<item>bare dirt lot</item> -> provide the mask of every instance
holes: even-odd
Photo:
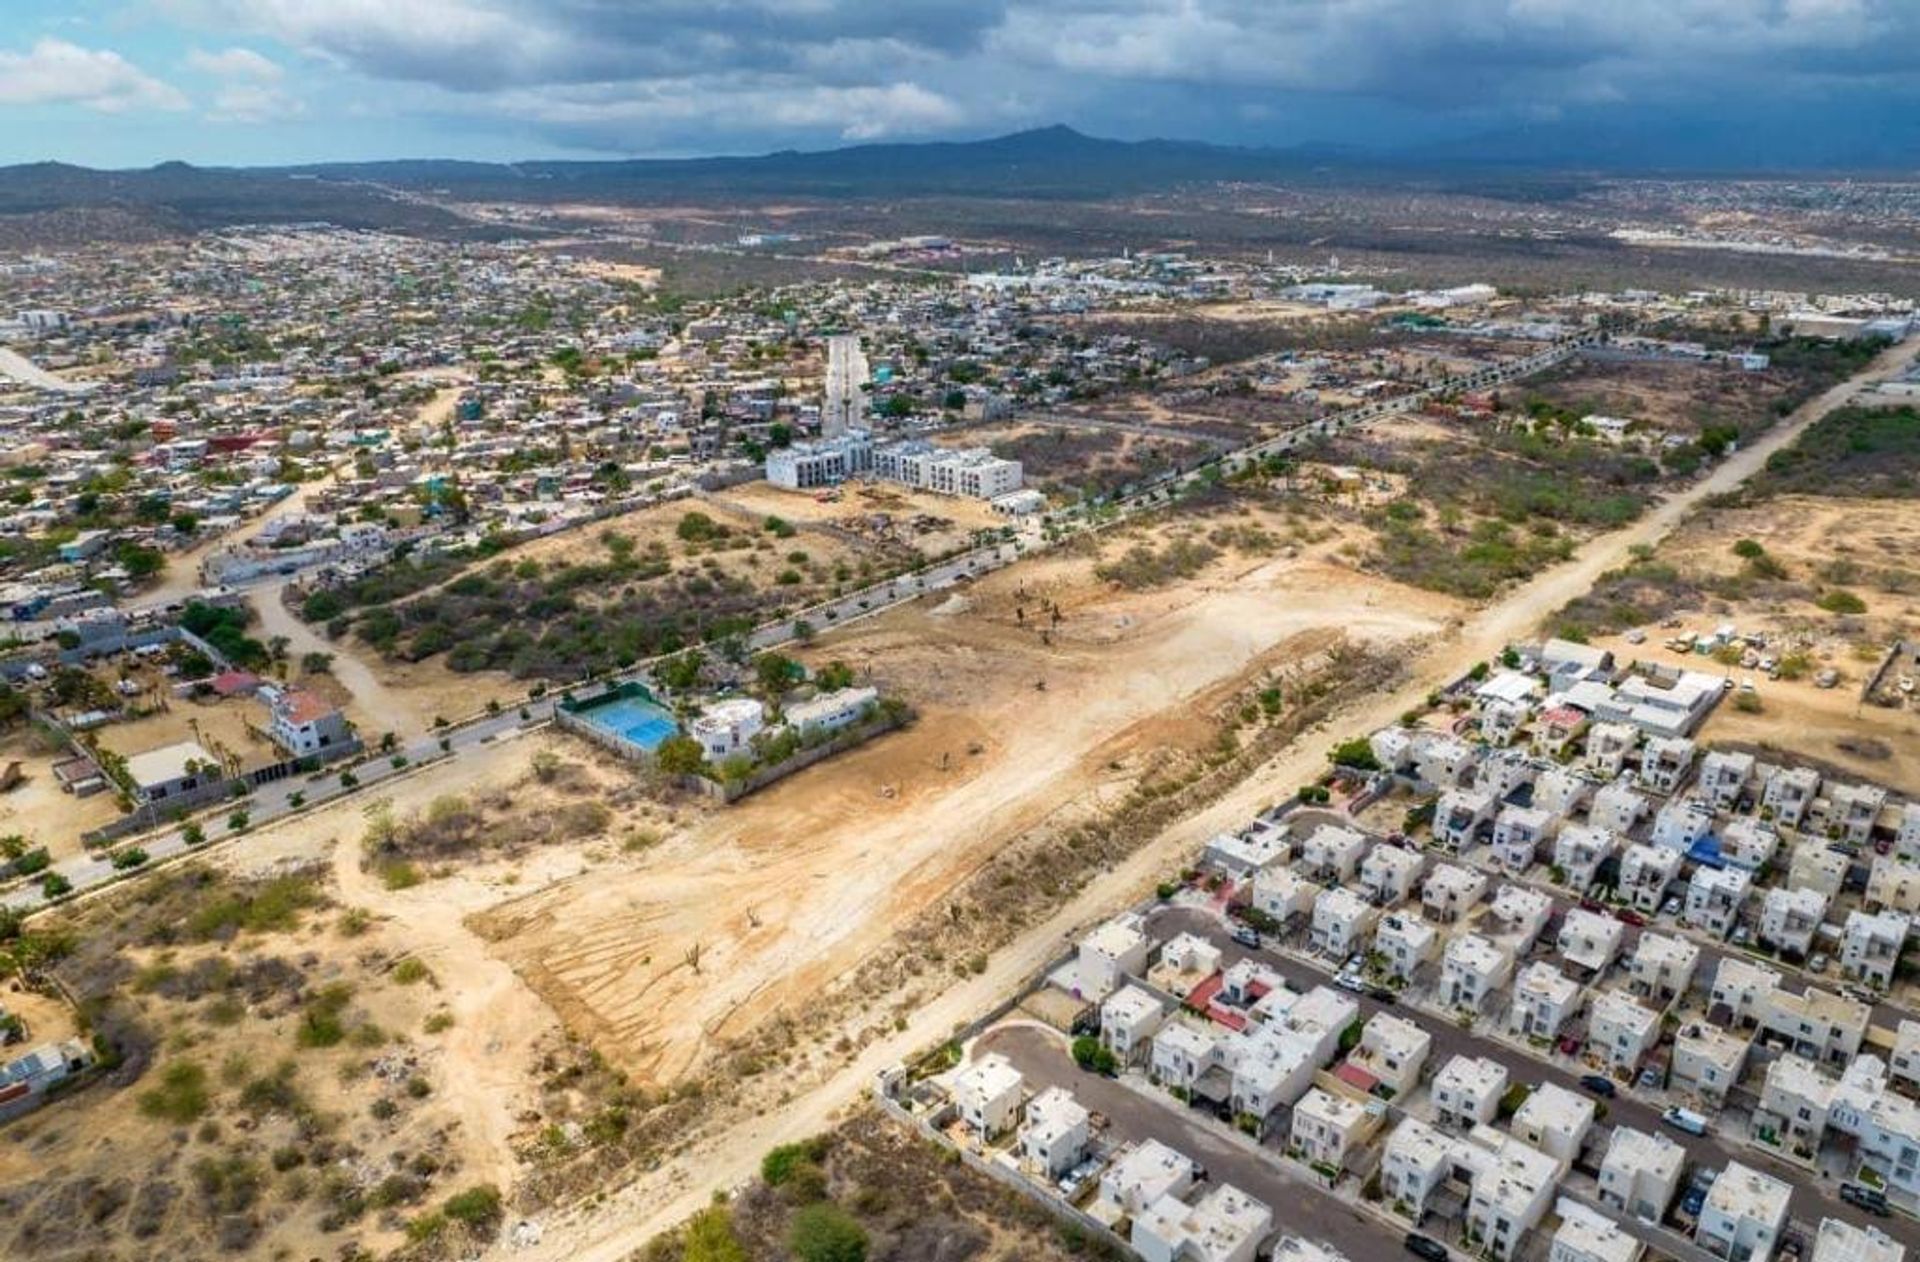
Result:
[[[45,846],[54,861],[81,853],[80,834],[118,818],[121,814],[114,794],[102,792],[80,800],[62,790],[52,773],[53,766],[68,755],[29,733],[16,733],[0,744],[0,766],[19,760],[24,780],[12,790],[0,795],[0,835],[20,834],[33,846]]]
[[[790,491],[756,480],[712,494],[706,502],[751,522],[774,515],[802,528],[817,527],[831,534],[848,536],[870,546],[910,547],[928,555],[967,545],[973,531],[1002,527],[1007,522],[982,501],[927,493],[878,482],[847,483],[826,497],[810,492]]]

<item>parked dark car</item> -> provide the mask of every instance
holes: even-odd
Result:
[[[1615,915],[1616,919],[1625,924],[1636,927],[1641,927],[1647,924],[1646,917],[1636,910],[1624,907],[1616,910]]]
[[[1886,1216],[1891,1212],[1884,1191],[1855,1183],[1842,1183],[1840,1190],[1841,1200],[1875,1215]]]
[[[1616,1095],[1617,1089],[1613,1080],[1605,1076],[1596,1074],[1587,1074],[1578,1079],[1580,1086],[1596,1096],[1611,1098]]]
[[[1368,992],[1368,996],[1375,1001],[1383,1005],[1392,1005],[1396,1003],[1398,998],[1397,992],[1388,987],[1382,986],[1373,986]]]
[[[1430,1262],[1450,1262],[1450,1252],[1444,1244],[1437,1240],[1417,1232],[1410,1232],[1405,1238],[1404,1243],[1406,1250]]]

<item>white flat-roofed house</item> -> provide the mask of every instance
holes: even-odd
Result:
[[[1166,1018],[1166,1005],[1160,998],[1140,986],[1129,984],[1108,997],[1101,1005],[1101,1041],[1123,1066],[1135,1064],[1145,1057],[1154,1035]]]
[[[1650,738],[1643,749],[1640,765],[1640,779],[1658,793],[1671,794],[1686,780],[1692,769],[1696,751],[1695,742],[1685,737],[1670,737],[1656,736]]]
[[[1298,918],[1308,918],[1322,887],[1302,876],[1290,867],[1276,867],[1259,872],[1253,880],[1251,906],[1284,926]]]
[[[1469,776],[1479,761],[1479,754],[1473,745],[1450,735],[1423,731],[1416,738],[1413,758],[1415,775],[1423,783],[1442,790],[1458,786]]]
[[[1418,1024],[1382,1011],[1372,1017],[1363,1029],[1360,1043],[1349,1059],[1392,1090],[1396,1096],[1403,1096],[1418,1083],[1432,1045],[1432,1037]]]
[[[1920,861],[1920,800],[1911,800],[1902,804],[1899,824],[1896,829],[1892,852],[1900,858],[1910,861]]]
[[[1309,949],[1323,955],[1340,958],[1361,950],[1371,935],[1380,912],[1360,894],[1344,886],[1334,886],[1323,891],[1315,901],[1309,937]]]
[[[1645,1250],[1644,1243],[1603,1214],[1567,1197],[1556,1199],[1556,1212],[1561,1221],[1549,1247],[1548,1262],[1638,1262]]]
[[[1696,868],[1687,888],[1684,915],[1684,923],[1725,939],[1737,924],[1751,885],[1751,875],[1737,868],[1714,869],[1703,865]]]
[[[1199,981],[1219,971],[1223,957],[1221,950],[1208,939],[1190,931],[1183,931],[1164,943],[1159,950],[1158,962],[1151,971],[1149,979],[1159,977],[1178,982]],[[1180,989],[1176,984],[1167,989]]]
[[[1404,981],[1410,981],[1418,969],[1437,954],[1439,934],[1435,928],[1416,916],[1399,912],[1391,912],[1381,917],[1373,942],[1373,951],[1381,957],[1387,972]]]
[[[714,702],[687,723],[687,733],[700,744],[707,759],[716,765],[735,755],[750,755],[752,738],[765,727],[764,705],[754,698],[735,697]]]
[[[1549,896],[1528,886],[1504,884],[1496,894],[1483,918],[1481,928],[1486,935],[1508,946],[1518,957],[1530,951],[1551,918],[1554,904]]]
[[[1920,1021],[1904,1018],[1898,1026],[1892,1052],[1888,1064],[1890,1076],[1895,1080],[1904,1083],[1909,1087],[1920,1091]]]
[[[1811,809],[1819,791],[1821,777],[1818,771],[1810,767],[1792,767],[1777,766],[1765,768],[1760,810],[1769,818],[1782,827],[1798,829]]]
[[[1596,1198],[1603,1203],[1644,1222],[1659,1223],[1677,1194],[1686,1158],[1685,1150],[1667,1136],[1617,1125],[1612,1132],[1607,1153],[1601,1165]]]
[[[1755,761],[1753,754],[1736,751],[1712,750],[1703,757],[1695,791],[1719,811],[1730,811],[1737,805],[1753,780]]]
[[[1605,829],[1582,824],[1569,823],[1562,826],[1556,838],[1553,854],[1554,874],[1560,884],[1578,893],[1585,894],[1591,890],[1602,864],[1619,850],[1620,837]]]
[[[1452,851],[1465,851],[1476,843],[1482,831],[1492,819],[1497,803],[1492,795],[1479,789],[1458,788],[1445,791],[1437,801],[1431,832],[1437,844]]]
[[[1570,768],[1554,766],[1541,773],[1536,782],[1532,801],[1534,805],[1548,811],[1559,819],[1565,820],[1586,806],[1597,786],[1592,779]]]
[[[1208,844],[1203,855],[1203,863],[1237,881],[1244,880],[1271,867],[1284,865],[1291,856],[1291,844],[1284,830],[1268,827],[1257,827],[1235,832],[1217,834]]]
[[[1472,1170],[1466,1219],[1488,1254],[1505,1262],[1513,1257],[1525,1235],[1544,1219],[1564,1168],[1555,1158],[1489,1126],[1476,1127],[1465,1142],[1456,1146],[1455,1162]]]
[[[1048,1179],[1058,1178],[1083,1160],[1090,1140],[1090,1113],[1065,1089],[1054,1085],[1041,1092],[1028,1102],[1019,1136],[1019,1152],[1030,1167],[1041,1172]]]
[[[1368,738],[1370,751],[1382,769],[1396,773],[1406,772],[1412,767],[1418,742],[1417,734],[1408,728],[1391,726],[1374,731]]]
[[[1446,1006],[1478,1013],[1489,997],[1506,986],[1513,973],[1513,954],[1505,947],[1477,934],[1465,934],[1450,941],[1443,954],[1439,993]]]
[[[1513,1116],[1510,1128],[1514,1136],[1553,1157],[1566,1169],[1576,1161],[1597,1114],[1593,1098],[1567,1090],[1552,1082],[1545,1082],[1530,1094]]]
[[[1790,859],[1788,883],[1793,886],[1816,889],[1831,899],[1837,896],[1844,887],[1851,864],[1847,855],[1830,850],[1823,845],[1808,842],[1795,846]]]
[[[1803,957],[1810,951],[1815,933],[1824,920],[1828,899],[1815,889],[1777,886],[1768,889],[1763,900],[1758,931],[1759,942],[1774,949]]]
[[[1657,812],[1649,838],[1654,845],[1685,854],[1698,842],[1712,832],[1715,820],[1713,809],[1702,800],[1689,796],[1671,798]]]
[[[1619,892],[1640,912],[1651,914],[1660,908],[1683,865],[1683,856],[1676,852],[1642,843],[1631,843],[1622,856]]]
[[[1183,1197],[1195,1184],[1199,1171],[1192,1159],[1154,1138],[1133,1145],[1121,1153],[1101,1176],[1100,1199],[1113,1216],[1136,1214],[1164,1196]]]
[[[1588,730],[1586,747],[1582,759],[1582,766],[1602,779],[1609,781],[1616,779],[1626,767],[1640,741],[1640,731],[1629,724],[1617,722],[1595,722]]]
[[[1590,715],[1580,707],[1562,702],[1542,707],[1534,727],[1534,747],[1542,755],[1556,759],[1569,757],[1574,747],[1586,733]]]
[[[1596,976],[1604,972],[1619,954],[1624,934],[1624,924],[1610,916],[1576,907],[1569,910],[1564,918],[1557,942],[1558,950],[1567,963]]]
[[[1152,1038],[1149,1071],[1153,1081],[1165,1087],[1189,1090],[1210,1069],[1221,1066],[1225,1059],[1223,1039],[1211,1030],[1179,1015],[1164,1023]]]
[[[1508,1088],[1509,1074],[1505,1065],[1489,1058],[1454,1054],[1440,1070],[1431,1083],[1430,1094],[1440,1124],[1466,1129],[1478,1124],[1491,1123],[1497,1115],[1500,1101]]]
[[[1660,1029],[1660,1014],[1624,992],[1609,989],[1598,994],[1590,1004],[1588,1018],[1588,1047],[1615,1068],[1633,1071],[1658,1040]]]
[[[1738,816],[1728,822],[1719,835],[1721,854],[1726,863],[1754,872],[1772,863],[1780,850],[1780,836],[1772,825],[1753,816]]]
[[[956,1072],[952,1082],[951,1097],[963,1121],[984,1139],[992,1139],[1008,1130],[1018,1117],[1023,1089],[1023,1077],[1006,1058],[995,1053],[990,1053]]]
[[[1223,1183],[1214,1186],[1192,1204],[1172,1195],[1161,1196],[1132,1218],[1129,1243],[1145,1262],[1254,1262],[1258,1246],[1272,1228],[1273,1216],[1268,1206],[1233,1185]]]
[[[1475,787],[1490,796],[1496,804],[1516,794],[1521,788],[1532,785],[1538,777],[1542,768],[1540,761],[1521,750],[1503,749],[1496,751],[1483,761],[1476,773]]]
[[[1477,871],[1452,863],[1439,863],[1428,875],[1422,887],[1422,907],[1428,918],[1444,925],[1458,920],[1481,901],[1487,888],[1487,878]]]
[[[1629,962],[1630,988],[1634,994],[1664,1006],[1685,995],[1691,985],[1700,956],[1700,949],[1688,940],[1679,937],[1651,932],[1642,932]]]
[[[1337,885],[1351,880],[1358,870],[1369,844],[1367,835],[1357,830],[1323,823],[1303,843],[1298,865],[1305,875],[1324,884]]]
[[[1738,1027],[1751,1028],[1758,1025],[1765,1019],[1782,979],[1778,971],[1733,955],[1723,955],[1718,962],[1711,987],[1710,1000],[1713,1008],[1726,1008],[1728,1022]]]
[[[1737,1162],[1729,1162],[1709,1189],[1695,1227],[1694,1240],[1703,1249],[1730,1262],[1764,1262],[1771,1258],[1786,1222],[1791,1189],[1787,1183]]]
[[[1706,1022],[1695,1022],[1681,1027],[1676,1033],[1673,1047],[1670,1080],[1675,1087],[1692,1092],[1717,1106],[1723,1105],[1731,1088],[1740,1081],[1751,1045],[1749,1039]]]
[[[1868,842],[1887,800],[1888,792],[1883,786],[1869,783],[1831,784],[1828,789],[1828,805],[1825,822],[1830,835],[1836,832],[1840,840],[1863,846]]]
[[[1501,809],[1495,820],[1492,838],[1492,850],[1497,862],[1517,874],[1526,871],[1535,861],[1542,845],[1552,836],[1556,820],[1552,814],[1540,808],[1510,805]]]
[[[1405,1116],[1384,1143],[1380,1170],[1383,1199],[1417,1226],[1424,1217],[1431,1197],[1449,1177],[1454,1165],[1454,1154],[1462,1142],[1459,1138],[1448,1135],[1411,1116]]]
[[[1920,910],[1920,865],[1894,855],[1875,856],[1872,864],[1863,902],[1869,910],[1890,910],[1910,914]]]
[[[135,796],[143,803],[159,803],[203,789],[208,785],[227,778],[220,762],[198,742],[188,740],[137,753],[125,759],[124,769],[134,788]]]
[[[1834,1065],[1844,1065],[1858,1056],[1871,1015],[1871,1007],[1851,998],[1812,986],[1799,995],[1776,989],[1766,999],[1760,1022],[1763,1031],[1786,1043],[1800,1056]]]
[[[1811,1262],[1904,1262],[1907,1250],[1904,1245],[1873,1226],[1859,1226],[1840,1219],[1823,1217],[1819,1223],[1814,1242]]]
[[[1294,1106],[1291,1122],[1290,1144],[1308,1164],[1343,1168],[1348,1155],[1362,1141],[1383,1115],[1357,1100],[1313,1087]]]
[[[1648,810],[1648,799],[1627,780],[1619,780],[1604,785],[1595,793],[1589,811],[1588,823],[1624,835],[1630,832]]]
[[[1362,890],[1371,901],[1382,907],[1397,906],[1411,895],[1425,863],[1420,852],[1382,842],[1372,848],[1361,865],[1360,882]]]
[[[1829,1120],[1831,1128],[1854,1139],[1854,1151],[1863,1165],[1880,1175],[1890,1192],[1904,1201],[1920,1194],[1920,1107],[1913,1100],[1889,1089],[1886,1067],[1875,1055],[1860,1055],[1846,1065],[1834,1095]]]
[[[1581,987],[1548,962],[1536,960],[1521,971],[1515,985],[1507,1025],[1514,1034],[1531,1039],[1546,1041],[1557,1039],[1578,1006]]]
[[[1890,988],[1895,967],[1910,929],[1909,917],[1899,912],[1887,911],[1875,913],[1856,910],[1849,913],[1845,923],[1840,960],[1843,975],[1882,989]]]
[[[1084,999],[1095,1002],[1102,1000],[1116,989],[1126,977],[1145,975],[1151,945],[1137,915],[1130,913],[1098,926],[1083,938],[1078,945],[1069,990]]]
[[[1779,1144],[1788,1144],[1809,1152],[1818,1150],[1825,1136],[1839,1081],[1823,1073],[1812,1061],[1790,1053],[1779,1056],[1767,1068],[1752,1124],[1755,1134]]]
[[[869,686],[844,688],[787,706],[784,711],[784,720],[788,726],[805,735],[835,731],[850,726],[868,714],[878,702],[878,690]]]
[[[1292,1031],[1279,1024],[1261,1024],[1250,1027],[1232,1038],[1226,1048],[1226,1058],[1232,1070],[1230,1103],[1234,1113],[1259,1119],[1262,1123],[1278,1109],[1295,1103],[1311,1086],[1314,1074],[1324,1061],[1312,1036]]]

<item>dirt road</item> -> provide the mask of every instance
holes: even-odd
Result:
[[[540,1245],[519,1250],[497,1245],[494,1253],[519,1259],[617,1262],[700,1208],[715,1189],[738,1186],[752,1177],[766,1149],[822,1131],[871,1084],[876,1073],[916,1049],[925,1048],[1015,988],[1055,954],[1074,933],[1138,896],[1203,838],[1247,819],[1281,785],[1293,784],[1323,768],[1325,738],[1304,737],[1210,809],[1191,817],[1088,886],[1057,913],[993,955],[985,972],[957,983],[921,1008],[899,1033],[874,1042],[819,1088],[741,1123],[583,1209],[546,1219]],[[1703,499],[1737,488],[1779,450],[1869,380],[1877,380],[1910,363],[1918,346],[1891,349],[1855,377],[1808,403],[1749,448],[1718,465],[1709,476],[1666,500],[1632,525],[1589,542],[1574,558],[1525,584],[1432,642],[1399,689],[1370,699],[1338,716],[1341,731],[1364,732],[1387,723],[1423,698],[1433,686],[1533,631],[1543,618],[1589,588],[1600,574],[1625,562],[1637,545],[1658,545]]]

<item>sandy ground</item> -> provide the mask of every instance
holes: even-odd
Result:
[[[968,543],[971,531],[1002,527],[1008,522],[982,501],[923,493],[890,486],[855,483],[840,487],[838,498],[823,500],[811,492],[789,491],[758,480],[712,494],[708,502],[737,511],[752,521],[776,515],[798,526],[821,526],[863,537],[896,541],[932,553]],[[877,526],[878,515],[890,520],[884,531]],[[914,523],[917,518],[938,519],[924,523],[925,529]]]
[[[277,748],[264,736],[248,732],[248,721],[263,729],[269,718],[265,704],[256,699],[235,697],[222,700],[199,701],[186,699],[171,699],[168,708],[130,721],[110,723],[94,730],[102,746],[129,757],[171,744],[194,740],[218,757],[229,752],[238,757],[242,767],[263,766],[280,758]]]
[[[0,835],[22,834],[34,845],[45,846],[55,861],[82,853],[81,833],[117,819],[121,814],[114,794],[103,792],[81,800],[63,791],[51,772],[53,765],[67,755],[38,753],[26,737],[16,735],[0,745],[0,768],[13,761],[20,760],[25,778],[21,784],[0,796]]]
[[[700,1143],[656,1170],[569,1213],[545,1220],[540,1246],[510,1253],[523,1262],[616,1262],[699,1208],[716,1188],[737,1187],[752,1177],[767,1148],[819,1133],[868,1087],[876,1073],[915,1049],[927,1046],[1011,990],[1077,933],[1148,889],[1181,856],[1214,832],[1243,823],[1279,785],[1294,784],[1324,767],[1324,732],[1296,742],[1235,791],[1177,826],[1089,885],[1045,923],[1030,926],[1014,943],[995,953],[986,969],[925,1002],[896,1034],[874,1040],[822,1085]],[[1690,488],[1669,498],[1632,525],[1588,541],[1572,560],[1542,573],[1435,640],[1412,663],[1406,684],[1348,708],[1336,721],[1339,733],[1366,732],[1393,720],[1438,684],[1517,639],[1534,634],[1544,618],[1592,587],[1599,575],[1624,563],[1636,547],[1658,544],[1707,497],[1732,490],[1753,474],[1771,454],[1852,394],[1852,381],[1827,392]],[[1920,345],[1883,353],[1855,382],[1892,373],[1913,359]]]

